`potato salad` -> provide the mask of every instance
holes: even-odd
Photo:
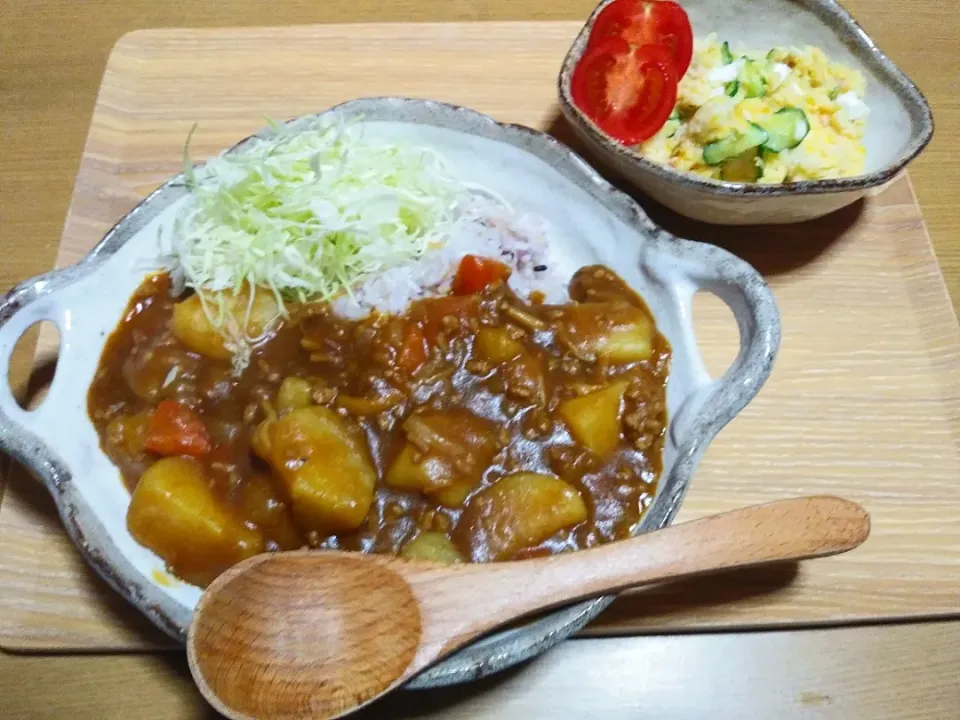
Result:
[[[711,34],[695,41],[692,63],[679,84],[676,105],[666,124],[652,137],[637,147],[648,158],[676,169],[711,178],[735,182],[780,183],[854,176],[863,171],[866,153],[863,138],[869,110],[864,101],[866,86],[863,74],[830,59],[819,47],[774,47],[768,50],[742,49]]]

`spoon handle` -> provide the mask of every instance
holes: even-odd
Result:
[[[831,496],[814,496],[773,502],[708,517],[585,551],[496,566],[496,576],[479,571],[472,577],[484,602],[468,623],[467,635],[478,634],[520,616],[579,599],[628,588],[723,570],[839,554],[859,546],[868,536],[870,525],[866,511],[855,503]]]

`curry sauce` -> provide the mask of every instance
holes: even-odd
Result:
[[[227,567],[254,553],[307,546],[395,554],[451,562],[508,560],[585,548],[627,536],[654,496],[661,468],[670,349],[641,298],[610,270],[595,266],[580,269],[570,281],[570,304],[549,305],[521,300],[499,279],[478,292],[418,300],[402,316],[373,315],[358,321],[340,318],[324,302],[293,307],[277,322],[262,322],[250,361],[240,373],[196,295],[174,299],[168,275],[150,276],[138,290],[105,347],[88,398],[88,408],[106,454],[115,462],[133,495],[127,520],[132,536],[163,558],[173,574],[203,587]],[[269,292],[237,299],[252,310],[252,321],[277,311]]]

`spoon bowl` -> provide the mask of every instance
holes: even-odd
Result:
[[[202,617],[216,617],[221,624],[194,623],[197,630],[189,644],[191,655],[210,676],[195,674],[198,681],[214,689],[226,708],[244,708],[244,715],[253,710],[252,717],[325,717],[379,695],[398,681],[412,663],[421,639],[420,611],[414,591],[401,574],[367,559],[371,556],[349,553],[299,552],[284,554],[282,562],[268,562],[269,555],[261,555],[231,570],[220,591],[210,595]],[[282,682],[285,690],[257,696],[257,707],[249,708],[250,688]],[[208,663],[208,658],[240,658],[232,664]],[[206,696],[211,691],[200,686]]]
[[[266,719],[335,718],[350,713],[395,688],[425,668],[483,634],[517,618],[589,596],[716,571],[838,554],[859,546],[869,535],[869,517],[860,505],[834,497],[809,497],[775,502],[701,519],[585,551],[509,563],[449,565],[412,561],[390,556],[328,551],[300,551],[258,555],[226,571],[207,588],[197,608],[187,642],[189,667],[201,692],[217,710],[233,720]]]

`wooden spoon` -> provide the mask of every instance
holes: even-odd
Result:
[[[838,554],[859,546],[869,535],[869,516],[858,504],[832,497],[808,497],[775,502],[697,520],[589,550],[511,563],[448,565],[409,561],[391,556],[327,551],[301,551],[258,555],[226,571],[210,585],[197,606],[187,643],[190,670],[201,692],[216,709],[233,720],[341,717],[385,694],[431,664],[500,625],[524,615],[580,599],[626,588],[728,569]]]

